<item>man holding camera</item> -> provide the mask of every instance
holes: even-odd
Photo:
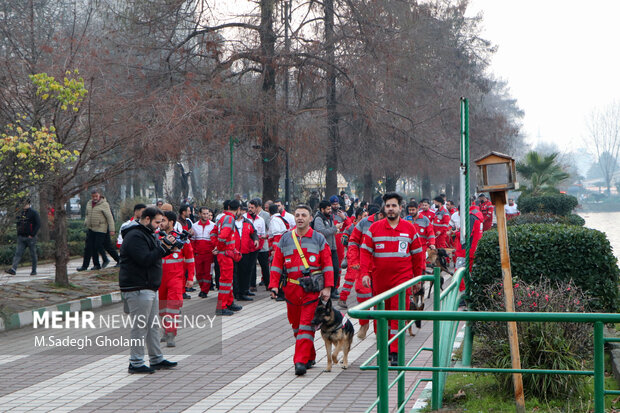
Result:
[[[140,373],[144,374],[153,373],[158,369],[165,369],[175,367],[178,362],[171,362],[164,359],[159,342],[160,338],[158,324],[154,322],[159,310],[157,291],[161,285],[162,275],[162,258],[172,252],[170,246],[162,243],[156,238],[155,231],[161,224],[163,217],[162,211],[155,207],[148,207],[142,212],[138,225],[129,226],[123,230],[123,242],[120,253],[120,261],[119,284],[125,306],[125,312],[129,314],[133,322],[131,333],[132,344],[143,340],[147,346],[150,362],[150,368],[144,364],[144,345],[132,345],[130,352],[130,362],[128,370],[129,374]],[[173,236],[169,235],[166,240],[171,244],[175,241]]]
[[[312,220],[312,210],[307,205],[298,205],[295,211],[295,218],[296,228],[283,234],[278,244],[274,246],[274,255],[271,267],[269,288],[273,299],[277,296],[279,290],[283,288],[287,304],[287,315],[296,339],[295,345],[294,362],[296,375],[304,375],[307,369],[312,367],[315,363],[316,354],[314,346],[314,329],[311,324],[319,299],[325,301],[330,298],[330,292],[333,286],[333,272],[331,251],[323,235],[309,227]],[[307,292],[300,283],[300,279],[316,271],[323,272],[324,282],[324,288],[319,292]],[[303,260],[300,254],[299,249],[303,251]]]
[[[194,273],[194,260],[193,251],[190,245],[184,242],[173,229],[178,216],[173,211],[165,211],[159,228],[166,234],[171,234],[175,240],[172,246],[172,254],[165,257],[162,261],[163,276],[161,286],[159,290],[160,307],[159,312],[166,335],[162,337],[162,341],[166,341],[168,347],[175,347],[175,338],[177,334],[177,320],[180,314],[183,303],[183,295],[186,287],[193,285]],[[164,235],[162,239],[164,243],[168,243]],[[187,280],[185,275],[187,272]]]

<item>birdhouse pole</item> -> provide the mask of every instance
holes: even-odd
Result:
[[[514,295],[508,241],[505,208],[507,194],[506,190],[505,191],[491,192],[491,199],[495,207],[497,222],[497,229],[498,233],[503,283],[504,296],[506,312],[515,312]],[[510,321],[508,324],[508,335],[510,348],[512,369],[521,369],[521,365],[516,321]],[[513,373],[513,381],[516,403],[516,409],[517,413],[525,413],[522,373]]]

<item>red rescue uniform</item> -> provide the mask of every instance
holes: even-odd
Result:
[[[194,257],[189,244],[186,244],[181,250],[168,255],[162,259],[162,281],[158,291],[159,295],[159,313],[166,334],[170,332],[176,336],[177,332],[177,321],[180,314],[183,302],[183,295],[186,281],[185,276],[186,270],[188,276],[187,280],[193,281],[194,277]]]
[[[195,260],[196,276],[202,293],[209,293],[212,279],[211,276],[211,267],[214,262],[213,250],[215,246],[211,237],[211,233],[215,227],[215,223],[209,220],[206,222],[199,221],[193,224],[194,235],[191,240]]]
[[[356,224],[352,223],[345,229],[341,238],[346,237],[347,239],[347,244],[345,254],[347,257],[347,267],[344,278],[344,282],[340,291],[340,300],[347,302],[346,301],[355,283],[357,275],[359,271],[355,269],[352,269],[348,262],[348,244],[353,230]],[[336,238],[336,242],[339,243],[337,234]]]
[[[448,248],[448,237],[447,233],[450,227],[450,215],[445,207],[441,206],[437,211],[433,220],[433,228],[435,236],[435,244],[437,248]]]
[[[490,200],[488,200],[479,206],[479,210],[484,218],[483,225],[483,231],[487,231],[487,230],[491,229],[493,222],[493,217],[494,207]]]
[[[364,286],[362,282],[362,276],[360,270],[360,248],[363,239],[363,235],[377,219],[377,213],[361,220],[354,228],[351,233],[347,250],[347,257],[348,265],[347,274],[351,271],[351,276],[355,276],[355,285],[356,297],[359,304],[373,297],[371,288]],[[368,323],[368,319],[359,319],[360,327]],[[370,273],[373,269],[369,269]]]
[[[279,288],[281,277],[287,277],[287,282],[283,289],[287,305],[287,314],[296,340],[293,363],[306,363],[316,359],[314,344],[314,329],[311,324],[318,303],[319,293],[305,292],[297,280],[303,276],[302,272],[304,265],[298,252],[292,237],[297,235],[295,230],[284,233],[279,242],[274,248],[274,254],[270,272],[270,289]],[[324,275],[325,287],[333,287],[333,269],[330,248],[322,234],[309,228],[307,233],[302,237],[298,239],[303,252],[311,271],[322,269]]]
[[[470,238],[471,242],[469,258],[470,257],[469,271],[472,271],[477,245],[483,234],[483,225],[484,217],[476,205],[472,205],[469,212],[471,233]],[[465,258],[466,254],[465,248],[460,241],[460,230],[455,235],[455,243],[456,251],[455,256],[458,258]],[[459,286],[460,291],[464,291],[465,287],[464,281],[462,281],[460,287]]]
[[[216,246],[218,251],[217,258],[220,271],[220,277],[218,297],[217,310],[226,308],[234,302],[234,298],[232,293],[232,289],[234,266],[234,262],[232,257],[227,255],[226,251],[231,252],[235,250],[239,251],[240,245],[240,241],[238,233],[235,226],[235,213],[228,211],[224,211],[224,215],[220,219],[217,224],[217,242]]]
[[[425,267],[425,256],[421,240],[413,224],[401,219],[395,228],[391,227],[389,220],[384,219],[372,224],[364,236],[360,251],[360,270],[362,277],[370,274],[373,295],[379,294],[415,277],[423,274]],[[386,301],[386,310],[398,310],[398,294]],[[389,337],[393,337],[398,331],[398,320],[392,320],[390,328]],[[396,339],[391,345],[390,352],[398,352],[398,344]],[[408,303],[411,291],[408,290],[406,299]]]

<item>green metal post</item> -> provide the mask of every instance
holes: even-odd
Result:
[[[384,318],[379,318],[378,321],[377,341],[379,353],[378,358],[377,384],[378,388],[377,393],[379,397],[378,409],[378,413],[387,413],[389,410],[389,394],[388,385],[389,387],[388,364],[388,321]],[[379,311],[385,310],[385,302],[381,302],[377,305]]]
[[[469,168],[470,164],[469,153],[469,111],[468,100],[462,96],[461,101],[461,172],[463,176],[461,192],[461,214],[465,218],[461,220],[461,233],[466,235],[461,237],[461,242],[465,249],[465,272],[466,286],[469,287],[470,250],[471,246],[471,232],[469,216],[470,194],[470,189]],[[471,366],[471,359],[473,339],[473,335],[471,327],[471,322],[467,321],[465,329],[465,335],[463,345],[462,360],[463,366]]]
[[[462,365],[465,367],[471,367],[471,362],[473,339],[473,335],[470,322],[466,322],[465,330],[464,335],[462,357]]]
[[[599,321],[594,323],[594,409],[595,413],[603,413],[605,408],[604,391],[604,342],[603,323]]]
[[[232,136],[229,137],[230,155],[230,190],[231,198],[233,195],[234,187],[234,183],[233,162],[234,142],[234,140]]]
[[[405,379],[404,374],[399,378],[398,385],[397,397],[398,401],[398,407],[401,407],[405,400]],[[398,365],[402,367],[405,363],[405,336],[401,335],[398,341]],[[399,310],[403,311],[408,309],[406,305],[406,291],[408,290],[404,290],[399,293]],[[399,332],[404,329],[405,325],[405,320],[398,320],[398,328]]]
[[[440,320],[433,320],[433,350],[432,359],[433,367],[439,367],[440,359]],[[441,408],[441,397],[439,383],[440,374],[437,370],[432,373],[432,384],[431,407],[434,410]],[[434,275],[435,279],[434,283],[433,310],[436,312],[441,311],[441,304],[440,300],[441,289],[440,269],[436,267],[434,270]]]

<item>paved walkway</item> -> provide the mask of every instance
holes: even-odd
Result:
[[[116,329],[98,325],[96,329],[80,330],[45,330],[29,327],[0,334],[0,410],[15,412],[47,411],[112,412],[251,412],[255,411],[308,412],[364,412],[376,398],[376,373],[359,371],[359,365],[376,351],[376,338],[371,332],[364,341],[355,337],[349,357],[350,367],[346,371],[335,365],[331,373],[322,372],[326,364],[324,346],[320,334],[316,334],[317,365],[301,378],[294,375],[292,359],[294,339],[286,317],[285,303],[272,301],[265,291],[259,291],[255,301],[245,304],[242,311],[231,317],[224,317],[221,326],[221,353],[215,354],[208,350],[214,339],[214,331],[195,329],[180,329],[176,348],[163,348],[166,357],[180,364],[175,370],[159,371],[152,375],[131,375],[127,374],[128,348],[113,348],[61,351],[53,348],[35,347],[35,338],[53,339],[105,336],[109,338],[128,336],[128,328]],[[408,358],[422,346],[432,346],[432,322],[425,321],[415,337],[406,337]],[[206,299],[200,299],[192,292],[192,299],[184,302],[183,312],[187,315],[203,314],[213,308],[216,297],[213,293]],[[96,309],[95,317],[122,315],[122,304]],[[411,373],[406,375],[407,387],[411,389],[418,377],[429,377],[428,373]],[[423,352],[415,365],[431,365],[430,352]],[[348,304],[354,305],[356,297],[352,293]],[[428,300],[426,308],[432,308],[432,301]],[[415,402],[415,396],[410,402],[409,410]],[[396,397],[395,393],[391,397],[393,406]],[[353,320],[357,332],[357,320]]]
[[[37,266],[37,276],[30,276],[31,268],[30,263],[19,266],[14,277],[4,271],[10,267],[10,264],[0,270],[0,285],[14,283],[26,282],[35,279],[50,279],[55,277],[55,264],[53,263],[41,264]],[[79,267],[82,263],[82,258],[76,258],[69,261],[67,269],[69,274],[76,273],[75,269]],[[114,261],[112,260],[111,264],[114,265]]]

